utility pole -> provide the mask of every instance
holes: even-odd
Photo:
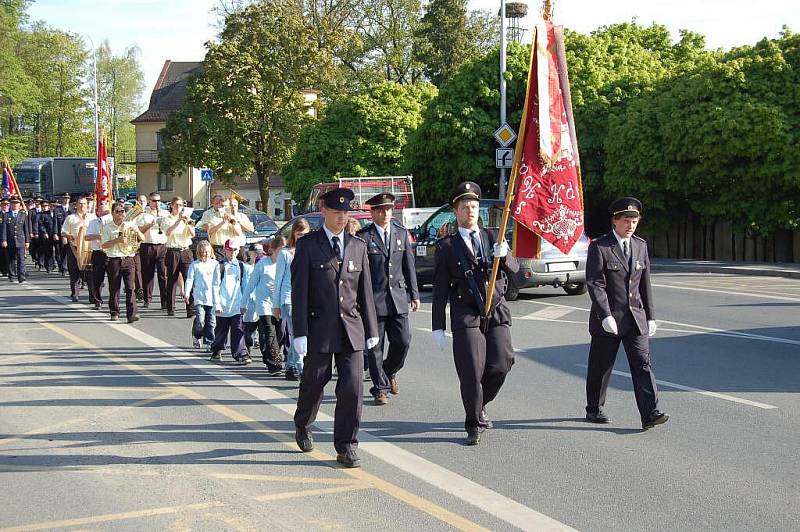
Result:
[[[501,0],[500,19],[501,17],[500,30],[500,128],[506,123],[506,82],[505,78],[506,66],[506,0]],[[505,168],[501,168],[499,180],[499,199],[504,200],[506,196],[506,192],[507,181]]]

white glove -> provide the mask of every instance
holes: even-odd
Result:
[[[447,345],[446,335],[444,330],[433,330],[433,336],[434,340],[438,347],[444,349]]]
[[[609,316],[604,318],[602,322],[602,328],[607,332],[616,335],[618,334],[618,329],[617,324],[613,316]]]
[[[302,356],[306,355],[307,351],[307,339],[306,335],[301,337],[296,337],[293,341],[293,346],[298,355]]]
[[[503,258],[507,256],[509,249],[508,242],[504,241],[500,243],[495,243],[493,247],[493,257]]]
[[[371,337],[373,338],[368,338],[366,341],[366,346],[368,350],[373,348],[377,345],[379,341],[379,337]]]
[[[652,337],[653,336],[654,336],[657,330],[657,325],[655,320],[648,320],[648,336]]]

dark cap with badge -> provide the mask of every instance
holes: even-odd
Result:
[[[612,216],[618,216],[637,217],[641,216],[642,204],[638,199],[631,197],[623,197],[613,201],[609,207],[609,211]]]
[[[353,210],[351,203],[355,196],[352,190],[345,188],[337,188],[327,192],[320,197],[324,206],[330,209],[345,211]]]
[[[371,207],[369,208],[374,208],[386,206],[394,207],[395,197],[393,194],[384,192],[385,193],[380,193],[368,199],[365,203]]]
[[[458,184],[451,193],[450,198],[450,205],[455,206],[456,202],[463,199],[480,200],[481,190],[478,184],[470,181],[466,181]]]
[[[66,192],[57,197],[64,198],[69,198],[71,197],[69,193],[67,192]]]

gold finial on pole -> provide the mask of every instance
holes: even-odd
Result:
[[[543,19],[547,21],[551,20],[553,4],[552,0],[545,0],[542,15]]]

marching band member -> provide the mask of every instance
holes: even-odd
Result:
[[[229,201],[229,222],[233,230],[238,228],[238,231],[234,230],[234,233],[231,237],[234,246],[238,246],[239,250],[238,260],[245,260],[247,252],[246,247],[246,233],[254,231],[254,226],[247,215],[239,210],[239,201],[232,196]]]
[[[9,264],[9,271],[8,275],[9,281],[13,281],[13,276],[15,273],[20,284],[26,281],[25,253],[30,247],[31,228],[27,213],[20,210],[21,202],[18,197],[12,196],[10,202],[11,208],[5,217],[5,221],[0,229],[0,246],[8,250]]]
[[[498,245],[490,233],[479,227],[481,189],[475,182],[462,182],[451,193],[450,203],[456,216],[459,231],[438,240],[436,244],[432,310],[432,327],[434,339],[441,348],[446,346],[445,328],[446,324],[445,309],[449,301],[454,358],[465,413],[466,445],[478,445],[483,430],[492,427],[484,406],[495,398],[514,362],[514,353],[511,338],[511,313],[504,299],[505,288],[499,276],[493,296],[493,310],[487,319],[483,317],[489,274],[493,257],[500,257],[500,267],[510,276],[520,269],[517,260],[509,254],[507,242]]]
[[[634,234],[639,222],[642,205],[637,198],[625,197],[617,200],[609,206],[613,231],[593,241],[589,246],[586,265],[587,285],[592,304],[589,320],[591,340],[588,362],[586,388],[587,399],[586,419],[594,423],[609,423],[610,419],[603,411],[608,384],[620,344],[624,346],[631,372],[636,403],[641,417],[643,430],[666,422],[670,416],[657,409],[658,399],[656,380],[651,367],[649,337],[656,333],[653,296],[649,273],[650,265],[646,242]]]
[[[134,260],[135,250],[130,246],[129,239],[131,232],[143,240],[143,235],[134,222],[125,222],[125,208],[123,203],[118,201],[114,203],[112,210],[112,220],[103,226],[101,234],[101,248],[105,251],[108,258],[106,267],[109,284],[109,308],[111,316],[111,321],[118,321],[120,308],[119,304],[121,283],[124,283],[126,299],[126,313],[128,324],[139,320],[138,307],[135,296],[135,265]]]
[[[95,214],[88,211],[88,198],[82,197],[76,203],[76,212],[68,216],[65,221],[61,230],[62,241],[65,246],[75,245],[77,236],[81,227],[88,228],[88,224],[92,219],[96,218]],[[71,249],[67,249],[66,260],[70,278],[71,298],[72,302],[78,302],[82,277],[86,275],[79,268],[78,263],[74,253]],[[87,281],[90,297],[92,299],[93,287],[93,279],[89,276]]]
[[[89,285],[92,289],[89,295],[90,301],[94,306],[95,310],[99,310],[103,303],[102,296],[102,287],[106,272],[107,255],[101,246],[101,235],[103,226],[111,221],[113,217],[107,201],[101,201],[97,208],[96,218],[90,221],[88,225],[86,240],[91,241],[92,253],[91,264],[92,266],[91,275],[93,282]]]
[[[377,405],[387,405],[389,392],[396,395],[400,392],[396,375],[403,366],[410,346],[411,336],[408,314],[409,310],[416,311],[420,305],[415,266],[415,260],[407,230],[392,217],[395,196],[389,193],[380,193],[365,201],[370,206],[373,223],[360,230],[358,234],[367,244],[367,253],[378,320],[379,345],[368,351],[368,366],[373,385],[370,391]],[[384,335],[388,338],[388,352],[384,358]]]
[[[152,299],[154,279],[157,275],[162,309],[166,309],[168,304],[167,289],[167,271],[165,263],[167,237],[159,226],[159,219],[170,214],[165,210],[160,209],[160,195],[154,191],[149,197],[149,204],[144,213],[136,218],[137,225],[145,237],[140,246],[139,252],[141,257],[142,271],[142,286],[144,293],[143,307],[148,308]]]
[[[193,259],[192,252],[190,248],[195,232],[194,226],[188,216],[183,212],[185,204],[183,198],[177,196],[172,198],[170,205],[170,211],[168,215],[160,219],[159,223],[161,229],[166,236],[166,253],[165,262],[167,277],[167,313],[170,317],[175,315],[175,298],[179,280],[184,283],[188,275],[188,271]],[[191,317],[195,314],[190,295],[189,301],[185,304],[187,317]]]
[[[360,467],[360,459],[356,451],[363,396],[363,350],[373,348],[378,342],[378,331],[365,241],[346,232],[348,215],[354,195],[351,189],[338,188],[321,195],[324,222],[321,228],[298,241],[291,267],[292,275],[292,314],[295,348],[300,356],[306,355],[295,416],[295,440],[303,453],[314,449],[311,429],[324,396],[324,388],[331,378],[334,358],[337,367],[336,404],[334,426],[334,446],[337,452],[337,461],[348,467]]]

